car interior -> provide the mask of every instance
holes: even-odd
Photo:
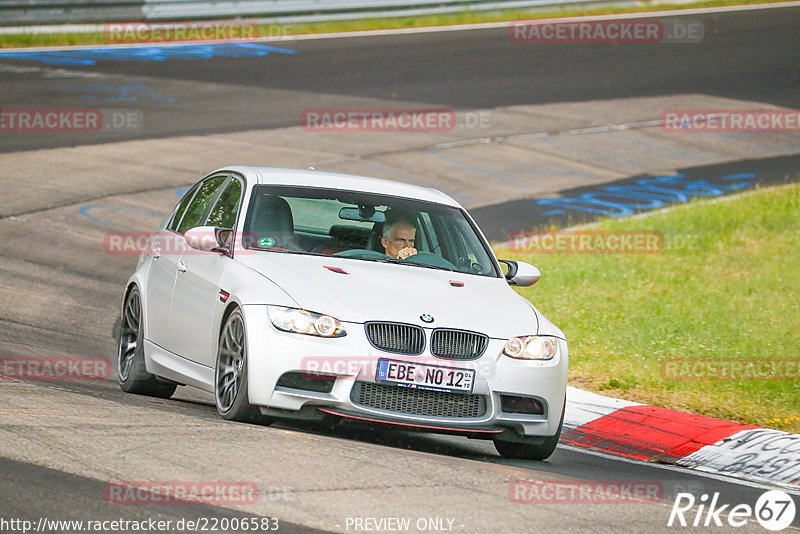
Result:
[[[411,221],[416,229],[416,254],[403,261],[476,274],[485,274],[494,270],[488,258],[477,262],[472,247],[483,245],[467,242],[463,233],[449,223],[443,214],[392,206],[365,204],[353,199],[303,198],[265,192],[254,196],[245,226],[244,243],[246,247],[264,250],[304,252],[308,253],[371,260],[387,259],[381,240],[384,226],[396,220]]]

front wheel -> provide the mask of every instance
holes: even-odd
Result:
[[[251,405],[248,398],[247,361],[247,351],[244,321],[241,311],[237,308],[229,316],[224,325],[219,339],[217,360],[215,376],[215,396],[218,413],[225,419],[234,421],[270,424],[272,420],[262,415],[258,407]]]
[[[506,458],[535,460],[540,461],[549,458],[555,450],[559,441],[562,429],[566,402],[565,398],[560,421],[555,435],[534,441],[535,437],[529,442],[516,442],[504,441],[497,439],[494,440],[494,445],[500,455]]]
[[[128,393],[140,394],[162,398],[169,398],[173,394],[177,387],[176,383],[160,381],[146,370],[144,356],[141,298],[138,289],[134,287],[129,293],[124,304],[119,336],[117,369],[118,379],[121,389]]]

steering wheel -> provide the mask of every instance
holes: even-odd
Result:
[[[457,270],[456,266],[447,260],[433,253],[424,251],[419,251],[417,254],[409,256],[403,260],[404,262],[425,265],[429,265],[435,267],[440,267],[453,270]]]

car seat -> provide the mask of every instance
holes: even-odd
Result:
[[[287,201],[281,197],[269,194],[265,194],[254,199],[252,215],[249,225],[250,240],[255,243],[264,238],[271,238],[274,242],[273,246],[295,250],[299,249],[294,231],[293,213]]]

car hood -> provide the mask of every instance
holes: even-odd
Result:
[[[480,332],[494,338],[505,338],[539,333],[539,324],[550,325],[529,302],[510,288],[504,279],[451,272],[420,267],[341,258],[271,252],[239,255],[238,260],[278,285],[296,302],[298,307],[319,313],[329,314],[344,322],[361,323],[369,321],[387,321],[413,324],[429,328],[446,327]],[[424,314],[433,316],[433,323],[424,323],[420,317]],[[463,283],[463,287],[455,287],[450,281]],[[341,270],[348,274],[332,271],[328,267]]]

